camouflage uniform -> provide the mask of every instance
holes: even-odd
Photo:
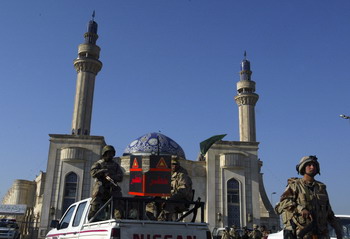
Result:
[[[192,181],[190,177],[188,176],[188,172],[182,167],[180,165],[178,170],[172,174],[171,183],[171,195],[170,200],[182,200],[191,201],[193,196],[192,187]]]
[[[251,232],[250,233],[249,237],[253,239],[261,239],[262,237],[263,236],[261,231],[259,230],[257,225],[255,223],[253,226],[253,231]]]
[[[192,186],[192,181],[187,172],[184,168],[180,166],[177,160],[172,160],[172,164],[176,164],[178,169],[172,173],[171,182],[171,196],[169,200],[191,201],[193,197]],[[174,213],[180,213],[188,209],[188,206],[183,203],[173,204],[175,203],[166,203],[163,207],[163,209],[158,218],[158,220],[171,220]]]
[[[279,203],[276,205],[275,209],[278,214],[282,214],[282,220],[284,224],[284,238],[296,238],[303,228],[312,228],[309,230],[304,230],[308,232],[304,237],[305,239],[309,239],[313,236],[317,235],[319,239],[329,238],[328,231],[328,223],[332,225],[335,229],[339,238],[341,238],[341,230],[337,218],[335,217],[330,204],[328,195],[325,184],[315,180],[311,183],[304,180],[304,178],[289,178],[286,190],[282,195]],[[305,166],[307,162],[315,163],[317,169],[319,174],[319,165],[315,156],[309,156],[307,157],[303,157],[297,168],[298,172],[303,175],[305,170]],[[311,218],[306,218],[302,216],[302,211],[305,209],[311,213]]]
[[[230,231],[230,235],[232,239],[240,239],[240,236],[238,231],[237,230],[236,226],[234,225],[233,225]]]
[[[250,232],[249,229],[245,228],[243,228],[244,230],[242,237],[242,239],[248,239],[251,237],[249,236]]]
[[[229,229],[227,226],[223,232],[221,239],[231,239],[230,232],[229,233]]]
[[[116,186],[108,180],[107,180],[106,176],[108,176],[116,183],[122,181],[123,177],[123,173],[118,163],[111,159],[107,159],[103,157],[92,165],[90,172],[92,177],[95,178],[95,183],[93,187],[91,206],[89,214],[90,219],[99,209],[102,206],[112,197],[121,197],[122,195],[120,186]],[[121,207],[120,202],[114,201],[115,208],[120,211],[115,212],[115,217],[121,217],[121,213],[122,211]],[[103,151],[103,154],[107,152],[105,149],[107,147],[106,145]]]

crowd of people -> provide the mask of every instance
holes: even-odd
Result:
[[[240,231],[234,224],[230,227],[225,227],[225,229],[221,238],[222,239],[267,239],[267,238],[271,231],[267,230],[266,226],[259,226],[255,224],[254,223],[252,231],[246,227],[243,227]]]

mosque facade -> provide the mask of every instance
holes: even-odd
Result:
[[[178,156],[181,166],[187,169],[192,180],[195,191],[195,200],[199,197],[205,202],[205,219],[211,228],[235,225],[239,227],[245,227],[252,228],[253,224],[264,225],[270,229],[277,230],[279,226],[279,218],[275,213],[265,191],[261,169],[263,164],[258,155],[259,144],[256,140],[255,115],[255,106],[259,98],[255,91],[255,83],[251,78],[252,73],[249,62],[245,55],[241,64],[240,79],[237,83],[237,92],[235,100],[239,110],[239,123],[240,141],[230,141],[218,140],[204,153],[198,161],[187,160],[185,154],[180,145],[169,137],[159,133],[149,133],[133,140],[120,157],[114,159],[121,165],[124,172],[124,179],[120,185],[124,196],[128,196],[130,168],[130,155],[150,155],[156,153]],[[92,19],[88,25],[88,29],[84,36],[84,42],[78,46],[78,57],[74,61],[74,66],[77,72],[77,81],[71,134],[50,134],[50,142],[45,181],[39,213],[40,217],[40,224],[38,232],[39,238],[43,238],[48,230],[51,220],[60,218],[71,203],[89,197],[92,191],[93,180],[90,174],[91,165],[100,158],[101,150],[106,144],[104,136],[90,136],[91,121],[95,80],[98,73],[102,68],[102,63],[99,59],[100,47],[95,44],[98,38],[97,31],[97,23]]]

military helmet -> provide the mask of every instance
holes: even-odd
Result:
[[[113,146],[111,145],[107,145],[103,147],[102,152],[102,156],[104,156],[106,152],[111,151],[113,151],[115,154],[116,152]]]
[[[305,173],[305,168],[307,163],[312,162],[315,164],[317,170],[316,174],[320,174],[320,166],[318,160],[317,162],[317,158],[314,154],[314,156],[310,155],[311,156],[306,156],[302,157],[299,163],[299,164],[296,165],[296,169],[299,174],[304,175]]]
[[[173,156],[171,160],[171,164],[176,165],[180,165],[178,158],[175,156],[176,157]]]

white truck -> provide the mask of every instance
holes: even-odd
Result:
[[[349,239],[350,237],[350,215],[334,215],[338,218],[343,230],[343,239]],[[268,238],[269,239],[283,239],[283,230],[280,231],[269,235]],[[335,231],[329,224],[329,235],[331,239],[335,239],[337,238],[335,232]]]
[[[88,220],[88,214],[90,207],[91,198],[80,201],[73,204],[69,207],[60,220],[53,220],[51,223],[52,230],[50,230],[46,236],[46,239],[66,239],[70,238],[79,239],[211,239],[211,234],[206,223],[204,221],[204,203],[199,201],[191,203],[192,209],[187,212],[175,221],[154,221],[147,218],[145,211],[145,204],[155,200],[151,199],[125,197],[117,200],[122,200],[126,212],[134,212],[125,217],[127,219],[113,219],[113,200],[111,199],[98,211],[94,217]],[[193,215],[191,222],[184,222],[182,218]],[[198,209],[200,212],[200,222],[195,222]]]

